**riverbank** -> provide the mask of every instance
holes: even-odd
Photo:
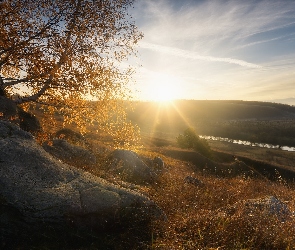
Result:
[[[200,137],[206,139],[206,140],[215,141],[227,142],[236,144],[243,145],[247,146],[264,148],[273,149],[279,149],[285,151],[295,152],[295,147],[286,146],[276,145],[265,143],[250,142],[248,141],[238,140],[227,138],[210,136],[204,135],[200,135]]]
[[[284,151],[279,149],[266,148],[260,147],[253,147],[248,145],[236,144],[224,141],[217,141],[209,140],[208,142],[211,148],[215,151],[232,155],[232,156],[249,158],[254,160],[266,162],[275,165],[295,171],[295,152],[288,151]]]

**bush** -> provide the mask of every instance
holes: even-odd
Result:
[[[184,132],[183,134],[178,135],[178,137],[176,139],[179,146],[179,147],[184,148],[192,149],[207,157],[211,157],[211,151],[210,147],[208,143],[205,139],[203,139],[198,136],[193,128],[187,128]]]

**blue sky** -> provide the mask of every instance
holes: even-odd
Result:
[[[270,101],[295,97],[295,0],[280,1],[270,0],[265,1],[237,0],[230,1],[220,0],[197,1],[193,0],[137,0],[132,13],[138,27],[144,33],[144,37],[138,46],[139,63],[143,66],[138,67],[135,77],[137,82],[138,98],[146,100],[153,100],[174,98],[179,99],[229,99]]]

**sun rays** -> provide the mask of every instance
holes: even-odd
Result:
[[[149,103],[146,107],[146,111],[142,115],[143,117],[146,116],[150,117],[150,121],[149,124],[150,128],[148,134],[146,135],[150,138],[160,138],[164,139],[167,138],[176,137],[184,129],[192,126],[191,122],[190,122],[188,117],[184,114],[179,106],[179,101],[172,102],[174,101],[160,101],[156,102]],[[181,128],[178,124],[182,124]],[[183,122],[178,122],[181,120]]]
[[[189,120],[183,113],[178,105],[182,101],[175,101],[181,99],[183,91],[183,86],[181,78],[177,77],[171,72],[161,73],[153,71],[144,71],[144,75],[147,82],[144,95],[146,100],[152,101],[145,108],[141,116],[146,117],[144,116],[150,117],[149,125],[150,127],[149,132],[147,136],[153,138],[166,137],[171,137],[171,133],[175,134],[175,138],[181,130],[186,128],[177,128],[180,119],[183,125],[184,123],[186,127],[191,127]]]

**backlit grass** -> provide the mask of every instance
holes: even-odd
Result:
[[[295,192],[293,187],[285,185],[278,180],[277,182],[239,177],[231,178],[217,178],[213,176],[205,175],[191,171],[191,165],[185,162],[166,159],[167,169],[163,174],[158,183],[148,189],[148,194],[164,211],[168,218],[166,222],[161,221],[154,224],[152,230],[153,236],[152,249],[295,249],[295,221],[291,218],[283,222],[276,217],[258,211],[250,216],[244,212],[242,208],[238,206],[235,212],[231,215],[222,216],[223,209],[244,200],[263,197],[271,195],[276,197],[282,201],[286,201],[291,211],[294,207],[294,203],[293,199]],[[204,184],[203,186],[196,186],[184,182],[184,178],[189,175],[201,180]]]

